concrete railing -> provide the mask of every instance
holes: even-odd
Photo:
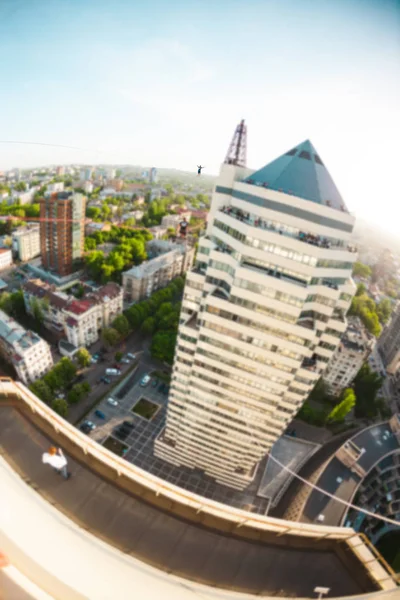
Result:
[[[345,544],[351,552],[365,567],[369,576],[379,589],[388,590],[396,587],[396,576],[380,555],[371,549],[364,536],[356,533],[352,528],[307,524],[259,515],[210,500],[173,485],[127,462],[85,435],[58,415],[22,384],[7,378],[0,378],[0,401],[11,404],[20,410],[47,435],[73,456],[120,487],[169,512],[220,531],[262,541],[271,541],[271,534],[279,545],[308,545],[317,542],[324,548],[328,542]]]

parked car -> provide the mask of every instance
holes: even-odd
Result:
[[[109,368],[105,370],[106,375],[115,376],[117,376],[121,374],[121,370],[119,369],[113,368]]]
[[[105,414],[101,411],[97,409],[94,414],[95,414],[95,416],[101,419],[105,419],[106,418]]]
[[[127,427],[131,429],[133,429],[135,426],[136,425],[132,422],[125,420],[124,420],[122,424],[122,426]]]
[[[107,404],[109,404],[111,406],[116,407],[118,405],[118,401],[114,399],[111,397],[107,399]]]
[[[134,360],[136,359],[136,355],[131,353],[127,353],[126,357],[129,359]]]
[[[165,395],[168,395],[169,391],[169,386],[167,385],[166,384],[162,393]]]
[[[159,385],[158,390],[158,392],[162,393],[163,392],[165,387],[165,383],[163,382]]]
[[[87,434],[88,434],[96,428],[96,426],[92,421],[86,420],[81,424],[80,429],[81,431]]]
[[[156,377],[152,382],[151,386],[154,388],[156,388],[158,384],[158,380]]]
[[[110,384],[111,382],[111,381],[108,377],[102,376],[104,377],[101,377],[100,381],[106,384]]]
[[[121,440],[125,440],[128,435],[128,433],[120,430],[121,429],[119,429],[114,432],[114,435]]]
[[[150,381],[151,379],[149,375],[147,374],[145,374],[142,378],[140,382],[140,384],[142,387],[146,387]]]
[[[121,363],[125,364],[129,364],[131,361],[130,359],[126,358],[122,358],[121,361]]]

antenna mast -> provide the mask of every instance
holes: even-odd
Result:
[[[242,120],[236,128],[224,162],[227,164],[229,164],[241,167],[246,167],[247,147],[247,127],[244,120]]]

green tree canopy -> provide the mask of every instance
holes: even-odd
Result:
[[[67,415],[68,411],[68,404],[66,400],[59,398],[57,398],[53,400],[51,405],[53,410],[61,416],[64,417]]]
[[[110,347],[115,345],[119,342],[120,338],[120,336],[119,332],[115,329],[111,327],[109,328],[104,328],[102,331],[102,339],[106,345]]]
[[[343,422],[348,413],[352,410],[356,403],[356,397],[352,388],[348,388],[342,393],[340,402],[334,407],[327,417],[327,421]]]
[[[384,324],[387,323],[390,317],[392,310],[392,304],[388,298],[383,298],[379,304],[377,305],[376,312],[379,319],[380,323]]]
[[[51,388],[42,380],[38,379],[29,386],[30,390],[39,398],[46,403],[50,405],[54,398],[54,394]]]
[[[76,357],[79,365],[83,368],[88,367],[91,363],[91,356],[89,352],[86,348],[80,348],[76,354]]]
[[[141,331],[142,331],[144,335],[150,335],[154,332],[155,326],[155,321],[154,317],[147,317],[143,322],[141,327]]]
[[[378,415],[379,409],[379,402],[377,398],[377,394],[382,385],[383,379],[377,374],[371,371],[369,364],[365,363],[361,368],[354,380],[354,390],[356,397],[355,413],[356,417],[372,418]]]
[[[353,270],[353,275],[368,279],[370,278],[372,274],[372,269],[368,266],[358,261],[354,263]]]
[[[125,337],[130,333],[131,329],[130,324],[126,316],[122,314],[118,316],[117,316],[115,320],[113,321],[112,325],[115,330],[123,337]]]

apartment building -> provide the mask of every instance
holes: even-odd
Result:
[[[0,248],[0,270],[2,270],[12,265],[13,264],[12,253],[11,249],[4,248]]]
[[[87,295],[81,300],[75,300],[69,303],[64,310],[65,316],[65,326],[67,338],[70,343],[77,347],[84,346],[89,346],[98,340],[102,328],[108,327],[117,316],[123,312],[123,294],[122,289],[118,284],[110,282],[97,291]]]
[[[29,225],[18,229],[12,233],[12,249],[20,261],[28,261],[40,255],[40,228],[39,224],[31,224]]]
[[[192,267],[194,256],[194,248],[184,244],[176,244],[171,242],[159,240],[154,240],[147,245],[148,252],[152,252],[156,255],[150,260],[146,261],[140,265],[132,268],[122,274],[124,294],[127,301],[132,302],[136,302],[148,297],[155,291],[167,285],[173,279],[178,276],[183,274]]]
[[[336,186],[317,152],[309,141],[305,141],[256,172],[244,167],[245,151],[229,152],[214,189],[205,237],[200,237],[197,258],[193,269],[187,273],[165,426],[155,443],[155,455],[172,463],[200,469],[219,482],[241,490],[251,483],[259,463],[299,410],[338,346],[347,326],[345,315],[356,290],[351,275],[356,256],[349,246],[355,219],[347,210]]]
[[[385,368],[389,375],[395,375],[399,369],[400,363],[400,302],[393,312],[390,320],[384,328],[379,338],[377,345],[378,350]]]
[[[84,246],[84,230],[86,197],[79,193],[65,192],[59,192],[44,198],[40,199],[40,233],[42,264],[45,269],[54,272],[63,277],[72,273],[83,254]]]
[[[18,376],[22,382],[28,385],[46,373],[53,365],[53,361],[49,345],[40,337],[35,333],[26,330],[7,314],[0,310],[0,353],[3,358],[14,366]]]
[[[43,319],[43,325],[47,328],[57,333],[64,333],[65,329],[65,315],[64,310],[68,305],[71,300],[70,296],[57,290],[56,285],[51,285],[39,279],[31,279],[22,285],[25,307],[28,314],[36,317],[39,312]]]
[[[333,394],[338,395],[344,389],[349,386],[368,357],[374,345],[374,337],[370,335],[358,317],[350,317],[348,320],[348,326],[340,341],[339,345],[333,355],[324,374],[324,379]]]
[[[73,297],[59,291],[53,286],[37,279],[26,282],[22,288],[27,312],[34,316],[38,308],[43,316],[45,327],[58,333],[65,333],[69,342],[77,347],[90,345],[99,339],[99,333],[103,327],[108,327],[111,323],[123,310],[123,290],[118,284],[111,282],[95,291],[85,295],[83,299],[77,300]]]

